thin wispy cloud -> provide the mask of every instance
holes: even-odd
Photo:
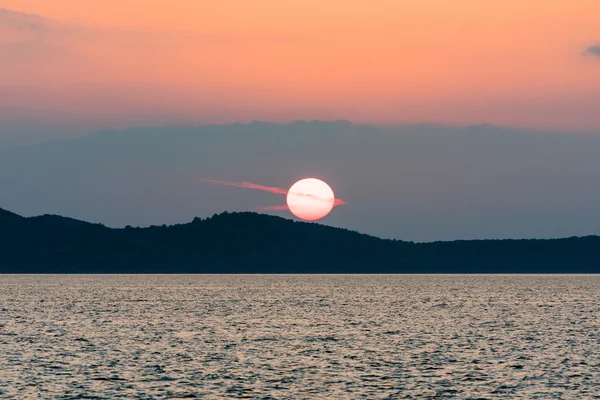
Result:
[[[600,58],[600,45],[595,45],[587,48],[585,52],[588,55],[594,56]]]
[[[207,183],[219,184],[218,185],[251,189],[264,191],[277,194],[287,195],[289,191],[279,187],[267,186],[249,182],[237,182],[222,180],[218,180],[203,178],[199,180]],[[326,198],[328,199],[318,197],[312,194],[294,192],[295,195],[306,196],[321,201],[329,202],[332,198]],[[269,206],[265,207],[261,207],[257,210],[271,210],[269,211],[278,210],[287,210],[287,206]],[[346,202],[338,198],[335,198],[333,206],[335,207],[347,204]]]
[[[304,39],[300,36],[238,34],[234,32],[225,34],[207,34],[200,31],[192,31],[165,29],[91,26],[84,24],[69,24],[35,15],[0,8],[0,64],[11,69],[11,73],[0,77],[0,84],[5,80],[12,83],[24,82],[30,84],[32,75],[67,82],[74,77],[86,82],[102,81],[110,76],[110,80],[134,80],[143,75],[148,82],[163,82],[178,74],[164,74],[164,65],[185,70],[187,75],[193,82],[198,76],[180,66],[195,62],[194,53],[214,54],[215,58],[237,51],[242,47],[258,44],[269,46],[284,46]],[[155,61],[160,54],[161,64]],[[98,70],[104,71],[100,76]]]
[[[259,207],[258,206],[257,211],[286,211],[289,209],[287,205],[275,205],[273,206],[265,206]],[[335,199],[334,202],[334,207],[347,204],[346,202],[340,199]]]
[[[219,35],[168,29],[145,29],[121,27],[91,27],[84,24],[67,24],[34,14],[28,14],[0,8],[0,42],[22,43],[31,41],[75,46],[76,44],[99,45],[109,45],[113,47],[129,49],[135,48],[148,49],[195,46],[203,44],[236,45],[247,43],[266,42],[291,42],[304,40],[304,36],[296,35],[269,35],[225,34]]]
[[[282,188],[261,185],[249,182],[235,182],[220,180],[206,179],[202,178],[204,179],[199,179],[203,182],[212,183],[227,186],[237,187],[264,191],[278,194],[282,194],[287,195],[288,191]]]

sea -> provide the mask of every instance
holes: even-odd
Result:
[[[0,275],[0,398],[92,399],[237,398],[264,399],[391,399],[600,398],[600,276],[554,275],[85,275]]]

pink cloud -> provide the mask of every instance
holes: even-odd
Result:
[[[288,191],[284,189],[277,187],[273,187],[261,185],[249,182],[235,182],[220,180],[204,179],[204,178],[200,180],[204,182],[219,184],[220,185],[236,187],[252,189],[260,190],[278,194],[282,194],[286,195]]]
[[[250,182],[234,182],[230,181],[201,178],[200,181],[204,182],[217,184],[225,186],[237,187],[258,190],[264,191],[277,194],[287,195],[289,191],[282,188],[262,185]],[[275,206],[267,206],[258,208],[259,211],[277,211],[288,210],[288,205],[277,205]],[[333,206],[335,207],[347,204],[346,202],[338,198],[335,198]],[[298,194],[301,195],[315,198],[319,200],[325,200],[316,197],[310,194]]]

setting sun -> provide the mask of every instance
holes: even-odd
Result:
[[[301,219],[311,221],[318,220],[326,216],[334,208],[335,199],[333,191],[328,184],[318,179],[308,178],[296,182],[289,190],[287,196],[287,204],[291,212],[297,217]]]

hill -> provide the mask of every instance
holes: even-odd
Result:
[[[205,219],[196,218],[188,224],[116,229],[63,217],[49,215],[27,218],[0,209],[0,273],[595,273],[600,272],[600,236],[546,240],[490,240],[420,243],[381,239],[351,231],[312,223],[297,222],[278,217],[253,213],[224,213]]]

